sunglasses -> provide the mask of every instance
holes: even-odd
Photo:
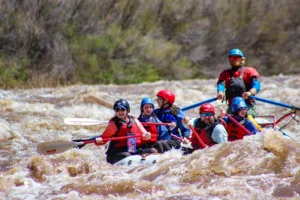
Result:
[[[230,56],[229,59],[231,61],[236,61],[242,58],[241,56]]]
[[[213,113],[209,112],[211,113],[200,113],[200,116],[203,117],[209,117],[213,116]]]
[[[116,112],[123,111],[124,113],[125,109],[123,108],[118,108],[115,110]]]

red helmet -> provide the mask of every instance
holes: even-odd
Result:
[[[174,93],[168,90],[162,90],[158,92],[156,96],[162,97],[162,98],[166,100],[171,104],[173,104],[175,101],[175,97]]]
[[[215,116],[215,109],[213,105],[209,103],[206,103],[202,105],[199,110],[200,113],[205,113],[212,112]]]

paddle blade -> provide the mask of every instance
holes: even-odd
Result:
[[[96,120],[85,118],[66,118],[65,120],[64,118],[64,123],[68,125],[96,125],[108,123],[108,121],[102,121]]]
[[[85,143],[83,142],[73,142],[58,140],[56,141],[51,141],[39,143],[37,147],[37,152],[40,154],[47,155],[51,155],[61,153],[66,151],[70,149],[79,145],[81,145]]]
[[[83,100],[86,102],[88,102],[93,103],[93,102],[105,107],[109,109],[113,109],[113,104],[112,104],[108,102],[98,98],[98,97],[90,95],[91,96],[89,96]]]

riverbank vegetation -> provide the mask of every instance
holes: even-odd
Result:
[[[247,58],[247,64],[255,68],[264,76],[275,75],[280,73],[289,74],[300,73],[300,62],[299,58],[300,48],[300,0],[279,0],[275,1],[267,0],[258,1],[246,0],[211,1],[205,0],[101,0],[76,0],[72,1],[50,0],[28,0],[24,1],[12,0],[2,0],[0,6],[0,88],[29,87],[41,87],[80,83],[87,84],[118,84],[139,83],[144,81],[169,80],[176,80],[218,77],[221,70],[229,67],[227,56],[228,51],[232,48],[240,48]]]

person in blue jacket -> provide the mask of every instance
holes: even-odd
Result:
[[[232,117],[239,123],[243,126],[253,134],[255,134],[259,132],[259,131],[254,124],[254,123],[247,118],[247,111],[248,107],[243,97],[235,97],[232,102],[231,106],[232,112]],[[220,107],[220,115],[219,117],[225,121],[227,125],[226,129],[228,133],[228,141],[233,141],[241,139],[246,135],[245,131],[242,129],[236,124],[229,119],[225,114],[226,113],[224,109]]]
[[[155,108],[154,113],[159,119],[161,121],[164,123],[172,123],[176,127],[170,132],[174,135],[181,138],[189,138],[190,134],[190,130],[184,127],[182,123],[182,119],[185,117],[183,111],[178,107],[174,105],[175,100],[175,96],[174,93],[168,90],[162,90],[157,93],[157,102],[159,106],[160,107],[156,109]],[[173,137],[172,139],[170,134],[167,139],[168,139],[168,143],[171,147],[178,148],[181,146],[180,141],[174,138]]]

